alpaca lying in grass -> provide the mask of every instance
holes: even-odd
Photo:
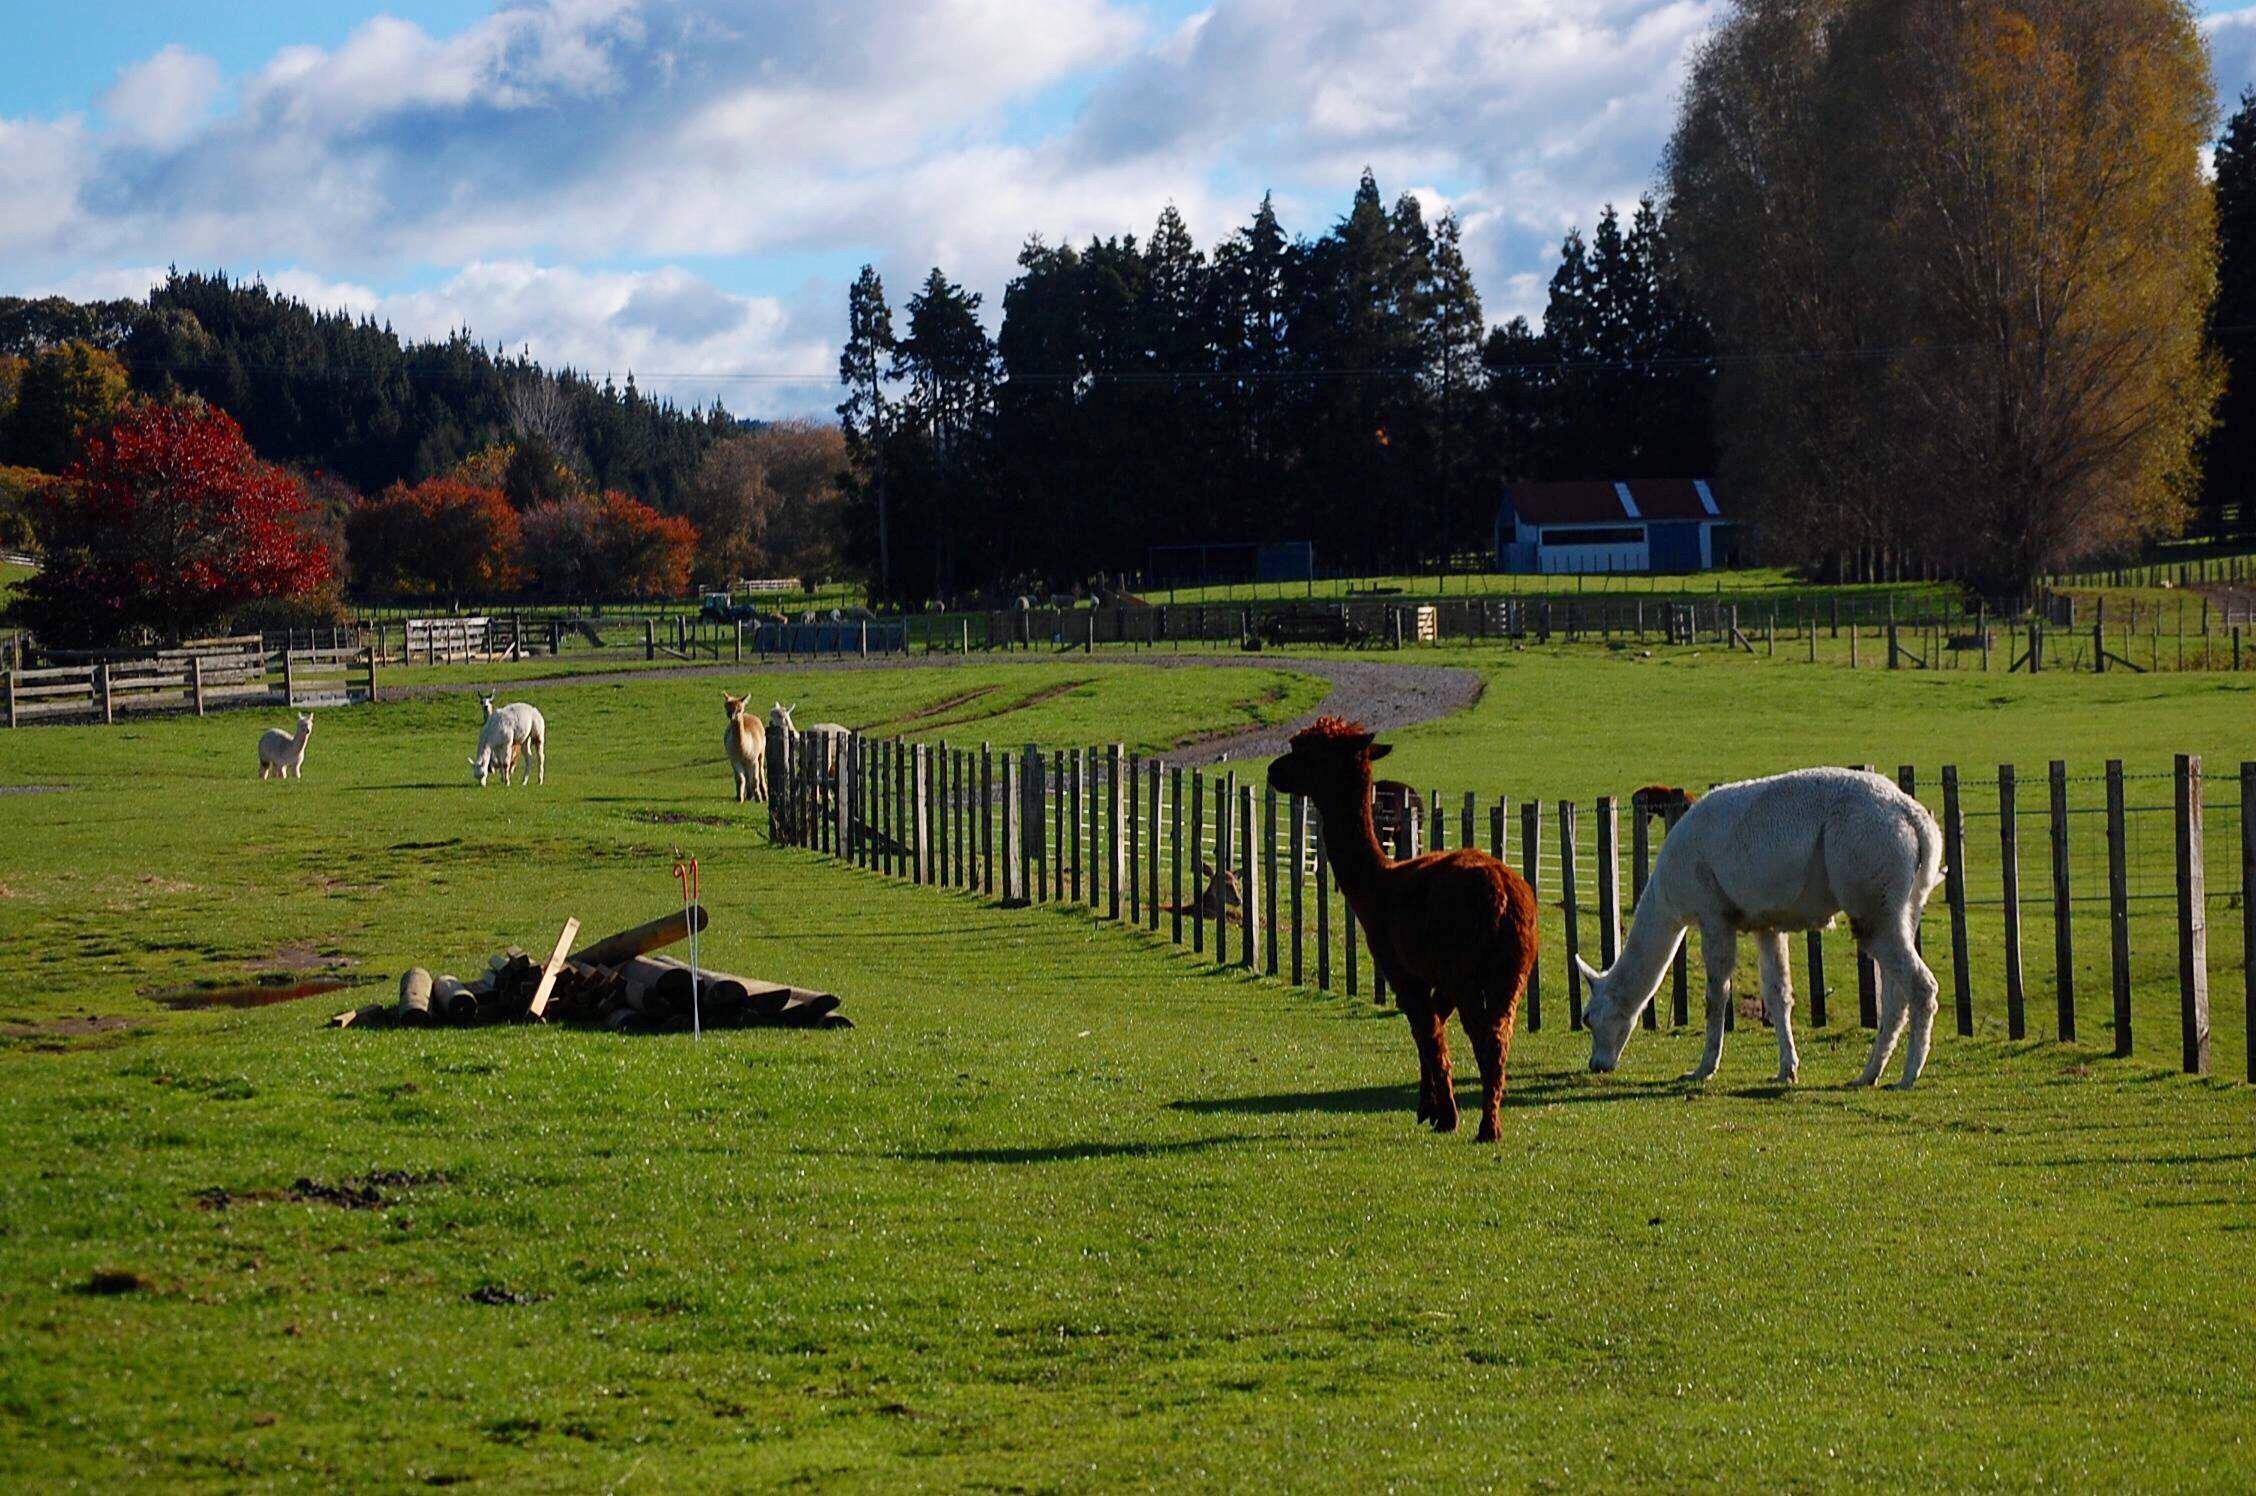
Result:
[[[258,750],[261,781],[272,777],[302,779],[302,767],[314,720],[311,713],[299,713],[295,734],[278,728],[266,730],[259,739]]]
[[[1203,919],[1215,919],[1242,907],[1241,885],[1235,872],[1224,870],[1217,873],[1205,859],[1193,856],[1194,883],[1203,883],[1203,889],[1193,900],[1167,906],[1165,912],[1193,916]]]
[[[507,786],[521,761],[529,758],[523,783],[533,783],[533,762],[538,764],[539,783],[545,786],[545,722],[540,712],[528,704],[518,702],[496,710],[493,694],[479,697],[486,714],[476,753],[469,759],[475,784],[483,788],[497,765]]]
[[[1826,927],[1844,911],[1861,950],[1879,965],[1882,976],[1878,1032],[1858,1086],[1873,1085],[1909,1025],[1901,1089],[1914,1085],[1927,1058],[1938,983],[1914,946],[1925,902],[1942,879],[1940,831],[1926,809],[1883,776],[1825,767],[1718,787],[1689,808],[1664,840],[1617,961],[1603,974],[1578,960],[1590,993],[1583,1016],[1592,1036],[1590,1069],[1610,1072],[1690,926],[1699,927],[1708,980],[1706,1048],[1690,1079],[1704,1082],[1719,1066],[1739,933],[1756,934],[1763,1002],[1779,1043],[1779,1084],[1798,1079],[1786,934]]]
[[[1393,862],[1381,848],[1373,822],[1371,763],[1389,751],[1356,724],[1324,716],[1292,739],[1289,752],[1271,764],[1267,778],[1275,789],[1308,797],[1322,819],[1325,851],[1337,883],[1363,928],[1375,963],[1388,979],[1413,1032],[1422,1069],[1418,1118],[1447,1133],[1459,1122],[1446,1036],[1447,1018],[1457,1010],[1472,1045],[1484,1085],[1480,1141],[1498,1140],[1499,1112],[1518,1003],[1537,954],[1536,898],[1519,874],[1488,854],[1467,847]]]

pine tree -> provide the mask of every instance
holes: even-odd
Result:
[[[2202,500],[2207,527],[2222,532],[2256,535],[2256,502],[2250,502],[2251,487],[2256,484],[2256,88],[2245,89],[2216,146],[2214,167],[2217,222],[2217,291],[2207,326],[2210,345],[2224,365],[2226,380],[2215,427],[2205,442]]]
[[[875,573],[876,591],[889,593],[892,579],[889,498],[880,461],[894,424],[894,412],[884,390],[885,371],[896,353],[892,321],[882,282],[872,265],[865,264],[848,293],[848,332],[840,360],[840,379],[848,394],[837,408],[855,473],[854,498],[874,503]]]

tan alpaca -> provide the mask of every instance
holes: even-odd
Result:
[[[1168,906],[1167,912],[1194,916],[1203,919],[1215,919],[1242,906],[1242,891],[1237,875],[1229,869],[1216,873],[1203,858],[1194,857],[1194,881],[1203,881],[1203,891],[1192,901]]]
[[[724,746],[733,767],[737,802],[766,801],[769,797],[766,757],[766,729],[758,717],[745,711],[748,698],[723,693],[728,724],[725,729]]]

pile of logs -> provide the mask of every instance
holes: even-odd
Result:
[[[397,1002],[378,1002],[333,1016],[330,1026],[463,1026],[518,1022],[566,1023],[625,1032],[663,1032],[759,1026],[851,1028],[835,995],[699,968],[654,952],[683,940],[709,922],[702,905],[694,905],[572,952],[579,921],[568,920],[545,963],[514,947],[490,957],[473,981],[415,966],[401,976]]]

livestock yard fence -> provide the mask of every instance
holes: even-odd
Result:
[[[853,735],[829,738],[770,734],[771,824],[775,838],[875,873],[1015,904],[1052,903],[1088,910],[1213,962],[1323,991],[1388,997],[1323,857],[1324,830],[1306,804],[1229,769],[1185,768],[1106,747],[996,749]],[[2020,1041],[2043,1029],[2062,1043],[2108,1035],[2115,1056],[2132,1055],[2135,1037],[2175,1031],[2182,1070],[2208,1075],[2213,1043],[2239,1038],[2250,1082],[2256,1070],[2256,762],[2244,763],[2213,804],[2199,757],[2180,754],[2169,768],[2137,772],[2114,760],[2094,775],[2055,761],[2026,779],[2010,764],[1973,776],[1947,765],[1931,778],[1901,767],[1895,781],[1934,810],[1946,836],[1946,882],[1920,936],[1961,1036],[1989,1030]],[[1541,901],[1543,952],[1522,1004],[1527,1028],[1556,1021],[1562,996],[1569,1028],[1581,1027],[1583,990],[1575,955],[1608,967],[1674,815],[1638,813],[1613,797],[1544,803],[1381,785],[1375,822],[1396,853],[1479,845],[1520,870]],[[1852,982],[1858,1024],[1876,1025],[1878,976],[1841,932],[1804,934],[1798,983],[1807,1022],[1828,1027]],[[1692,934],[1643,1025],[1688,1026]],[[2239,971],[2240,1004],[2211,1010],[2212,963]]]
[[[560,656],[569,651],[616,658],[713,662],[815,656],[842,657],[905,653],[908,648],[906,624],[899,620],[839,620],[790,623],[719,621],[669,612],[652,614],[607,614],[602,617],[507,613],[489,615],[373,618],[361,622],[358,637],[381,660],[400,667]]]
[[[1122,605],[922,616],[914,620],[910,641],[936,653],[978,649],[1090,651],[1100,644],[1155,648],[1193,642],[1253,647],[1317,643],[1389,649],[1448,640],[1612,645],[1710,645],[1758,656],[1901,670],[2129,671],[2256,669],[2256,594],[2232,600],[2183,595],[2161,603],[2119,603],[2048,593],[2028,616],[2002,621],[1978,607],[1970,612],[1900,604],[1894,596],[1759,603],[1729,599],[1573,598],[1462,598],[1420,603],[1375,601]]]
[[[122,714],[157,711],[206,713],[208,708],[253,705],[304,708],[347,705],[376,699],[378,662],[368,649],[313,647],[268,648],[260,635],[197,641],[150,655],[0,672],[7,727],[57,720],[96,720],[112,724]]]

